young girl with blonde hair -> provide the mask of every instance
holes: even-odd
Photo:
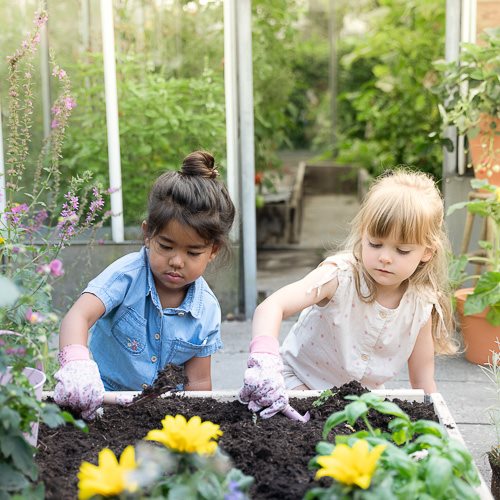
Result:
[[[259,305],[254,313],[249,361],[239,399],[253,411],[263,410],[260,416],[267,418],[288,407],[287,389],[311,389],[322,390],[356,380],[369,389],[380,388],[407,364],[411,386],[431,393],[436,391],[434,376],[434,353],[453,354],[457,349],[453,336],[452,312],[447,277],[447,259],[449,244],[443,225],[444,211],[442,198],[432,179],[424,173],[401,169],[379,177],[372,185],[353,223],[344,251],[328,258],[302,279],[278,290]],[[282,319],[303,311],[282,344],[280,357],[278,337]]]

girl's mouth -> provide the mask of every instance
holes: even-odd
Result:
[[[167,281],[169,281],[175,283],[181,282],[183,278],[180,274],[173,272],[168,272],[164,274],[164,275]]]
[[[377,269],[377,271],[385,274],[393,274],[393,273],[387,270],[383,269]]]

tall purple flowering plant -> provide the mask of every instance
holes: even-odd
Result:
[[[33,365],[41,361],[46,367],[51,358],[50,341],[57,330],[59,319],[52,306],[52,293],[56,280],[64,274],[64,267],[59,253],[83,232],[88,239],[109,214],[104,213],[105,197],[110,191],[91,184],[91,174],[86,171],[70,179],[62,179],[60,164],[62,146],[69,118],[77,103],[72,96],[69,76],[51,57],[52,75],[58,92],[51,108],[51,130],[38,149],[32,142],[32,133],[34,106],[33,78],[34,72],[33,58],[38,49],[42,28],[47,22],[47,13],[43,11],[36,14],[33,28],[16,52],[7,59],[9,72],[8,83],[8,108],[4,212],[0,214],[0,323],[3,328],[21,333],[21,340],[34,354]]]

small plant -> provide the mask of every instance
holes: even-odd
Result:
[[[9,306],[2,306],[0,310],[0,322],[2,328],[18,332],[22,343],[34,357],[32,367],[41,360],[47,372],[53,358],[49,351],[50,339],[58,329],[58,317],[53,307],[52,294],[55,281],[65,273],[60,255],[62,249],[68,246],[76,236],[93,231],[102,224],[105,192],[90,183],[91,177],[88,172],[83,172],[68,181],[69,188],[62,193],[60,165],[62,146],[69,117],[76,104],[71,92],[70,80],[65,70],[52,61],[52,75],[58,94],[51,108],[51,131],[38,150],[32,139],[34,100],[33,80],[35,72],[33,62],[40,40],[40,30],[47,22],[47,13],[43,11],[35,15],[34,28],[14,54],[7,58],[9,73],[7,138],[5,183],[6,189],[5,210],[0,216],[0,277],[10,280],[17,288],[17,300]],[[10,291],[3,285],[0,289],[0,304],[4,303]]]
[[[218,449],[217,439],[223,434],[218,425],[208,421],[202,422],[200,417],[195,416],[188,420],[183,415],[167,416],[162,421],[163,429],[150,431],[136,447],[129,446],[122,452],[119,462],[111,450],[105,449],[99,453],[99,462],[97,466],[86,462],[82,463],[79,474],[79,499],[85,499],[107,497],[129,498],[132,494],[136,498],[200,498],[208,500],[244,500],[248,498],[246,493],[253,481],[252,477],[246,476],[238,469],[232,468],[230,459]],[[162,447],[149,445],[144,441],[155,441],[161,443]]]
[[[352,402],[341,411],[333,414],[326,420],[323,431],[323,439],[327,439],[331,430],[341,424],[358,425],[365,428],[347,436],[336,436],[334,444],[327,441],[318,442],[316,449],[318,455],[309,462],[312,469],[317,469],[316,478],[329,477],[335,479],[330,486],[314,488],[306,494],[306,499],[354,498],[359,499],[392,498],[400,499],[419,498],[447,499],[452,498],[475,499],[480,498],[473,488],[480,482],[469,452],[459,442],[448,437],[445,430],[436,422],[424,420],[411,421],[407,414],[394,403],[386,401],[370,392],[359,396],[346,396]],[[371,411],[395,417],[388,425],[390,434],[372,427],[369,417]]]
[[[487,365],[479,365],[483,372],[491,382],[495,397],[495,403],[486,410],[488,414],[491,422],[494,427],[496,435],[496,443],[491,448],[488,454],[491,463],[496,463],[499,468],[500,466],[500,341],[497,340],[497,349],[492,351],[490,361]]]
[[[500,134],[499,126],[500,122],[500,28],[485,29],[481,44],[463,43],[459,61],[447,62],[442,60],[436,61],[434,65],[441,78],[432,90],[441,100],[439,108],[443,123],[443,127],[456,126],[459,134],[468,136],[469,140],[481,135],[481,144],[482,150],[480,162],[474,167],[476,171],[484,172],[488,178],[495,172],[500,172],[498,157],[499,152],[494,150],[494,137]]]
[[[490,185],[486,180],[472,180],[471,184],[473,189],[482,189],[492,194],[486,198],[457,203],[449,207],[447,215],[451,214],[457,210],[465,208],[471,213],[484,218],[489,218],[492,222],[492,241],[479,241],[479,245],[485,252],[487,256],[462,256],[454,260],[454,265],[452,269],[453,278],[456,286],[470,279],[478,279],[472,293],[467,296],[464,306],[464,315],[478,314],[489,307],[486,317],[487,321],[494,326],[500,326],[500,296],[498,292],[500,285],[500,188]],[[482,263],[486,269],[481,275],[466,275],[465,268],[469,262]]]
[[[328,400],[329,399],[335,395],[336,394],[330,390],[332,389],[327,389],[323,391],[320,395],[312,404],[313,407],[316,408],[323,406]]]
[[[72,423],[83,430],[86,430],[85,422],[81,421],[76,421],[69,413],[61,411],[57,405],[39,401],[35,396],[33,386],[25,369],[30,358],[26,348],[10,343],[8,336],[2,336],[0,340],[0,414],[0,490],[0,498],[7,499],[16,494],[20,494],[21,498],[44,499],[44,491],[43,484],[37,484],[38,471],[34,459],[35,448],[28,442],[27,437],[32,431],[32,426],[40,421],[51,427],[56,427],[67,422]]]

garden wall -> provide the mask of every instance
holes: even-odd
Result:
[[[65,266],[65,275],[58,281],[58,285],[54,290],[54,304],[62,313],[66,312],[72,303],[86,286],[89,281],[96,276],[110,264],[119,258],[129,253],[137,251],[141,248],[142,242],[137,240],[121,243],[106,242],[102,244],[94,243],[90,246],[87,242],[75,243],[63,250],[61,256]],[[239,309],[239,296],[237,292],[239,288],[238,246],[235,245],[232,249],[233,256],[227,265],[210,264],[205,275],[205,278],[213,290],[221,305],[223,317],[229,314],[236,314]]]

